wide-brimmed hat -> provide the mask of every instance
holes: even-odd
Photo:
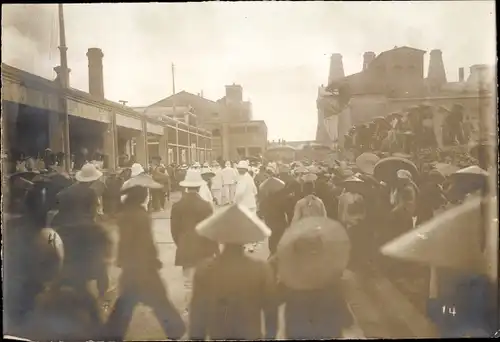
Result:
[[[319,289],[338,276],[339,278],[348,264],[351,245],[345,229],[339,222],[323,217],[307,217],[295,223],[287,229],[279,243],[277,251],[278,277],[287,287],[299,290],[308,290]]]
[[[271,235],[271,231],[264,222],[260,220],[257,216],[244,207],[236,204],[216,211],[212,216],[201,222],[197,225],[196,230],[198,234],[214,241],[224,244],[237,244],[241,245],[263,241],[263,240]]]
[[[76,172],[75,179],[80,182],[92,182],[97,180],[101,178],[103,174],[103,173],[98,170],[95,165],[91,163],[86,163],[88,164],[83,165],[80,171]]]
[[[201,176],[201,172],[197,170],[192,169],[188,169],[185,176],[184,180],[178,184],[182,187],[190,188],[188,187],[199,187],[205,184],[206,184],[202,177]]]
[[[236,166],[237,169],[244,169],[248,170],[249,169],[249,165],[248,161],[245,160],[241,160],[241,162],[240,160]]]
[[[312,173],[308,173],[301,176],[301,180],[304,182],[315,182],[318,178],[318,176],[316,174]]]
[[[138,163],[134,163],[131,167],[131,177],[134,177],[140,175],[140,174],[145,172],[145,171],[142,165]]]
[[[141,187],[153,189],[159,189],[163,188],[163,185],[154,181],[152,177],[147,174],[143,173],[131,178],[124,183],[121,189],[122,193],[123,192],[134,187]]]
[[[376,155],[372,153],[366,152],[357,157],[356,160],[356,166],[364,173],[371,175],[373,175],[374,170],[376,163],[381,159]]]
[[[270,194],[276,193],[284,188],[285,188],[285,183],[281,180],[277,178],[273,177],[271,177],[267,179],[259,186],[259,195],[264,197]]]
[[[474,237],[479,237],[482,221],[486,219],[483,216],[481,198],[475,198],[442,213],[423,225],[399,237],[388,243],[381,248],[382,254],[398,259],[432,266],[463,270],[469,272],[484,272],[485,261],[483,257],[479,239]],[[496,209],[496,201],[492,201],[491,207]]]
[[[201,175],[213,177],[215,176],[215,172],[213,172],[213,170],[209,167],[208,166],[206,167],[204,166],[201,170]]]

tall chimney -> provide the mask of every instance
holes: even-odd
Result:
[[[480,83],[485,81],[487,82],[491,81],[488,79],[488,73],[489,69],[488,65],[484,64],[475,64],[477,65],[472,65],[470,68],[470,73],[467,82],[471,84],[479,85]]]
[[[336,54],[332,54],[330,61],[330,66],[329,73],[328,84],[330,84],[334,81],[341,79],[345,77],[342,59],[342,55],[338,53],[334,53]]]
[[[363,56],[363,71],[367,69],[369,64],[374,60],[376,56],[374,52],[370,51],[366,52],[365,52]]]
[[[464,76],[464,68],[462,67],[460,67],[458,71],[459,71],[459,82],[464,82],[465,77]]]
[[[432,85],[438,87],[446,83],[447,83],[445,70],[442,57],[442,50],[432,50],[430,53],[430,59],[428,73],[428,78]]]
[[[103,69],[103,54],[101,49],[97,48],[89,48],[87,54],[88,60],[89,82],[89,93],[94,96],[99,98],[104,99]]]

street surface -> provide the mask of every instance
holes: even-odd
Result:
[[[436,336],[432,326],[422,314],[384,277],[376,275],[366,279],[347,270],[344,275],[344,281],[346,298],[356,323],[344,332],[344,337],[352,339],[359,338],[392,338],[425,337]],[[187,305],[184,296],[182,269],[174,266],[175,249],[170,232],[170,206],[166,211],[153,214],[153,230],[163,267],[161,271],[161,275],[167,287],[171,299],[181,313]],[[152,340],[165,339],[164,332],[148,307],[139,305],[135,311],[126,336],[127,340]],[[268,256],[267,243],[261,243],[251,256],[265,260]],[[105,316],[117,294],[117,290],[109,292],[108,301],[103,303],[103,311]],[[111,271],[111,280],[116,284],[120,270],[114,267]],[[283,310],[281,310],[280,319],[280,331],[277,338],[283,338]],[[175,202],[181,194],[175,193],[172,198]]]

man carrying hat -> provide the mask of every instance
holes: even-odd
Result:
[[[211,215],[213,211],[212,205],[200,197],[199,192],[201,187],[207,183],[202,179],[200,171],[191,169],[187,171],[185,179],[179,183],[185,192],[180,200],[172,205],[171,218],[171,232],[173,240],[177,248],[175,259],[175,266],[181,266],[183,269],[185,298],[187,304],[190,301],[194,268],[202,261],[219,253],[218,244],[199,236],[195,231],[196,225]]]

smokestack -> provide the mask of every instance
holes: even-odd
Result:
[[[88,60],[89,82],[89,93],[92,95],[101,99],[104,99],[103,69],[103,54],[101,49],[97,48],[89,48],[87,54]]]
[[[363,71],[367,69],[369,64],[374,60],[376,56],[374,52],[370,51],[366,52],[365,52],[363,56]]]
[[[442,57],[442,50],[432,50],[430,53],[430,59],[428,73],[428,78],[430,82],[431,82],[433,86],[440,86],[447,83],[445,70]]]
[[[465,77],[464,76],[464,68],[462,67],[458,69],[459,73],[459,82],[464,82]]]
[[[475,64],[477,65],[472,65],[470,68],[470,74],[467,81],[468,83],[478,85],[482,82],[487,81],[485,82],[489,82],[488,75],[489,68],[488,65],[484,64]]]
[[[334,53],[336,54],[332,54],[330,61],[330,66],[329,73],[328,84],[330,84],[335,81],[341,79],[345,77],[342,59],[342,55],[338,53]]]

